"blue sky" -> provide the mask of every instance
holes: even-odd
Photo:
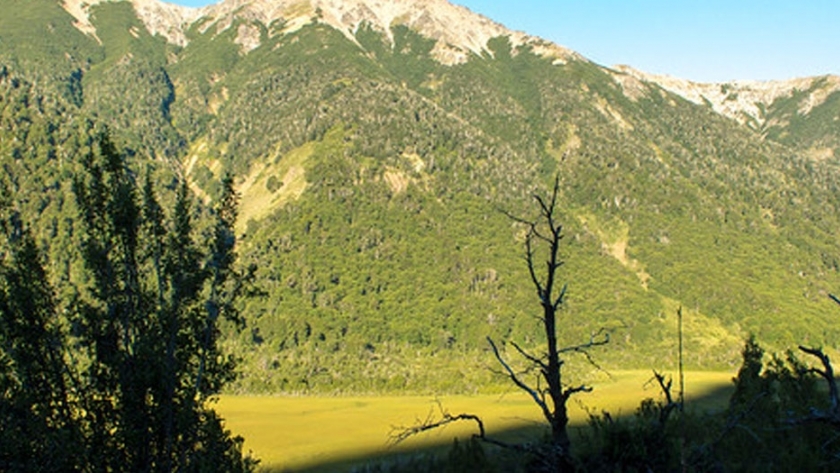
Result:
[[[771,80],[831,73],[840,75],[840,1],[833,0],[570,0],[453,0],[510,28],[545,38],[570,48],[603,65],[627,64],[647,72],[665,74],[697,81],[714,82],[736,79]],[[170,0],[181,5],[199,6],[214,2],[202,0]]]

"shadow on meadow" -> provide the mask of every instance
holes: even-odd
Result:
[[[443,428],[411,438],[404,442],[379,451],[347,455],[340,457],[325,454],[326,460],[295,468],[265,466],[259,471],[275,473],[378,472],[401,471],[422,471],[427,467],[435,465],[435,460],[451,458],[456,437],[462,449],[469,443],[469,434],[463,434],[463,429],[457,433]],[[687,396],[685,408],[687,412],[698,414],[723,412],[734,389],[731,383],[708,390],[703,396]],[[536,443],[550,433],[546,424],[531,422],[530,425],[497,430],[487,436],[509,443]],[[574,421],[570,423],[572,430],[573,447],[577,452],[586,448],[587,434],[593,429],[586,422]],[[634,418],[635,412],[621,412],[618,414],[610,413],[610,417],[618,423]],[[484,444],[484,449],[491,462],[499,453],[499,448]],[[601,416],[604,412],[592,410],[591,414]],[[637,407],[644,399],[638,399]],[[654,399],[658,394],[651,393]],[[481,412],[472,412],[480,416]],[[475,425],[469,422],[470,428]]]

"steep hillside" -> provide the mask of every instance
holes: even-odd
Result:
[[[153,172],[164,189],[183,175],[204,203],[217,195],[221,175],[234,173],[241,196],[239,253],[243,264],[255,266],[257,289],[241,307],[250,324],[244,333],[230,332],[226,346],[242,357],[242,390],[301,391],[469,391],[493,382],[484,336],[535,345],[538,328],[532,314],[539,308],[522,259],[522,230],[499,210],[525,216],[535,213],[531,195],[560,175],[566,236],[564,276],[570,287],[560,337],[570,344],[603,327],[613,330],[613,345],[597,357],[609,366],[666,367],[673,364],[677,307],[685,308],[687,364],[694,367],[729,367],[737,360],[741,337],[750,332],[779,349],[801,341],[835,347],[839,337],[826,294],[840,286],[838,271],[838,168],[837,145],[835,79],[804,79],[800,88],[766,93],[743,86],[744,107],[722,108],[712,89],[698,88],[693,94],[630,69],[607,70],[559,46],[513,31],[441,0],[381,2],[371,0],[233,1],[193,11],[150,0],[128,2],[30,1],[0,0],[0,6],[28,23],[30,28],[0,28],[1,159],[27,217],[41,229],[43,247],[69,256],[53,269],[55,281],[83,281],[72,265],[72,206],[60,206],[70,189],[60,183],[70,175],[91,128],[108,125],[138,173]],[[30,43],[46,30],[56,38]],[[803,99],[814,96],[812,109],[801,109]]]

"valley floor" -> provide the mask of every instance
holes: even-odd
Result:
[[[226,425],[234,434],[245,437],[244,449],[260,459],[262,468],[271,471],[340,471],[362,463],[413,453],[444,451],[450,447],[454,437],[467,437],[476,431],[473,423],[463,423],[416,436],[397,446],[392,445],[390,436],[400,428],[413,426],[429,417],[440,418],[438,403],[451,414],[470,413],[482,416],[489,433],[512,441],[541,433],[542,424],[537,407],[524,395],[512,387],[507,393],[432,397],[428,396],[372,396],[350,397],[300,396],[222,396],[215,409],[226,419]],[[572,399],[569,405],[573,424],[580,425],[587,423],[587,411],[597,415],[606,409],[613,417],[632,414],[644,398],[660,398],[660,393],[650,371],[611,371],[610,377],[593,383],[594,391]],[[705,410],[718,410],[725,406],[731,391],[733,372],[686,372],[686,396],[689,408]],[[674,379],[673,395],[678,391],[678,380]]]

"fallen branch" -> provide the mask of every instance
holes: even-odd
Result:
[[[473,434],[472,437],[496,446],[521,452],[534,452],[534,449],[526,445],[514,444],[510,444],[487,436],[483,420],[479,416],[472,414],[464,413],[453,415],[444,409],[440,401],[436,401],[441,416],[440,420],[432,420],[432,413],[423,421],[412,427],[396,427],[392,429],[392,434],[390,437],[390,444],[396,445],[414,436],[424,432],[444,427],[452,423],[460,421],[474,421],[478,429],[478,433]]]

